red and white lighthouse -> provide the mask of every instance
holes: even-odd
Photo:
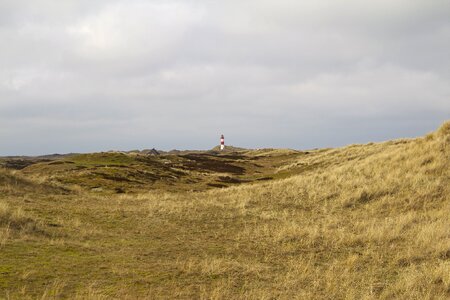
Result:
[[[224,136],[222,133],[220,140],[220,150],[224,150],[225,146],[224,141]]]

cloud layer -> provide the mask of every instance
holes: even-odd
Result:
[[[217,145],[219,134],[224,133],[228,143],[246,147],[277,147],[310,148],[383,140],[397,137],[421,135],[434,129],[450,115],[450,1],[386,1],[295,1],[291,0],[271,1],[94,1],[7,1],[0,1],[0,155],[95,151],[114,149],[157,148],[205,149]]]

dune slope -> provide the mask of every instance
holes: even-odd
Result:
[[[0,297],[21,298],[139,298],[290,299],[393,299],[448,299],[450,291],[450,121],[436,131],[422,138],[356,145],[297,155],[277,166],[272,180],[240,184],[224,189],[213,189],[200,192],[155,190],[147,193],[111,195],[93,194],[82,190],[60,193],[45,190],[41,182],[35,192],[18,192],[13,184],[15,175],[23,186],[27,182],[17,174],[3,171],[0,201]]]

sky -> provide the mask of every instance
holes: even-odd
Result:
[[[216,146],[222,133],[227,144],[251,148],[263,147],[308,149],[420,136],[437,129],[446,120],[450,120],[450,0],[341,0],[313,0],[230,0],[224,1],[176,0],[96,0],[0,0],[0,155],[35,155],[57,153],[144,149],[208,149]]]

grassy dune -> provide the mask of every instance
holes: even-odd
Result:
[[[100,299],[168,298],[197,299],[449,299],[450,292],[450,121],[426,137],[303,152],[283,150],[243,150],[223,156],[216,154],[174,155],[147,159],[118,155],[114,163],[102,164],[94,154],[36,163],[19,170],[1,169],[0,174],[0,298],[25,299],[77,298]],[[89,183],[96,180],[105,189],[100,191]],[[109,173],[112,167],[115,176],[97,175]],[[140,172],[142,165],[150,179]]]

